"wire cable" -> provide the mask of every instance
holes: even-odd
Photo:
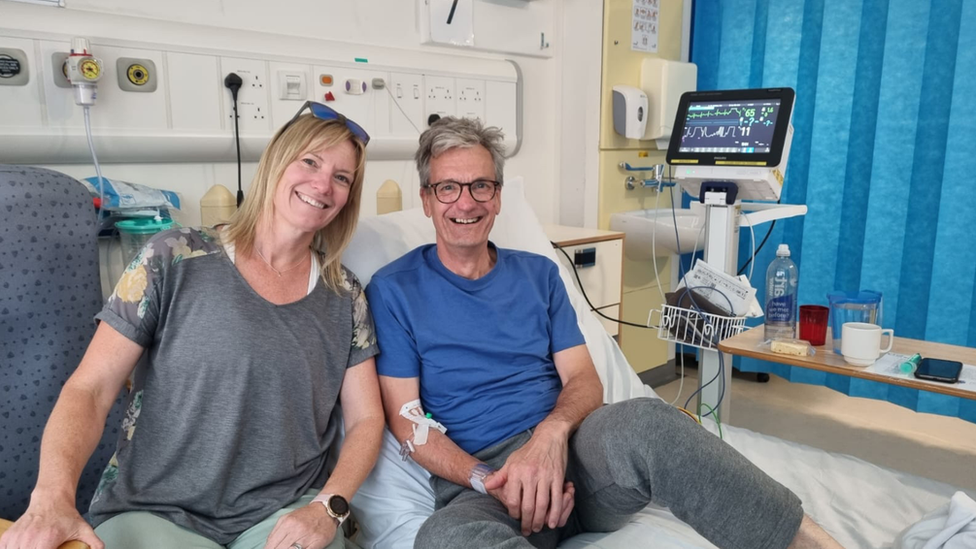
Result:
[[[749,219],[746,215],[740,215],[740,219],[744,220],[749,227],[751,235],[752,253],[750,259],[748,263],[750,266],[749,275],[747,277],[751,284],[755,263],[752,259],[755,258],[757,251],[755,234],[753,225]],[[737,276],[741,275],[741,273],[737,273]]]
[[[576,280],[579,285],[580,290],[585,300],[593,312],[604,318],[613,322],[630,326],[646,329],[659,329],[656,327],[634,323],[619,319],[615,319],[606,315],[597,309],[590,300],[586,293],[578,272],[578,268],[563,247],[550,240],[551,245],[562,252],[569,262],[572,267]]]
[[[705,407],[709,410],[709,414],[713,414],[713,418],[717,424],[719,433],[720,439],[724,440],[724,435],[722,430],[722,426],[719,414],[719,412],[708,405],[704,403],[700,403],[698,413],[699,411],[699,422],[701,422],[701,407]]]
[[[242,188],[242,167],[239,127],[238,103],[236,93],[233,99],[235,134],[235,139],[237,155],[238,187],[236,200],[238,209],[243,202],[244,196]]]
[[[415,130],[419,134],[423,133],[414,123],[410,116],[406,112],[397,100],[393,95],[387,84],[384,88],[385,88],[390,97],[393,102]]]

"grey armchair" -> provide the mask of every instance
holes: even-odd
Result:
[[[81,183],[61,173],[34,167],[0,165],[0,518],[14,520],[24,512],[37,477],[40,442],[44,426],[65,381],[78,365],[94,333],[93,316],[102,306],[96,236],[96,218],[90,194]],[[107,428],[80,480],[76,504],[81,513],[85,514],[105,464],[114,450],[121,420],[121,406],[118,400],[107,420]]]

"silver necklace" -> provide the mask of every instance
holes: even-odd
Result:
[[[310,255],[306,255],[297,263],[290,267],[280,270],[276,269],[261,253],[255,246],[254,251],[258,256],[272,271],[276,273],[279,278],[282,277],[283,273],[290,271],[298,267],[304,263],[306,259],[310,258]]]

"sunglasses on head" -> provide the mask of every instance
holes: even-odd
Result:
[[[367,132],[358,124],[332,108],[323,104],[312,101],[306,101],[290,121],[281,130],[278,135],[282,135],[304,112],[307,108],[317,118],[323,120],[337,120],[346,126],[354,136],[361,140],[365,146],[369,142],[370,138]]]

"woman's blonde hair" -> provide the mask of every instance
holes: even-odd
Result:
[[[364,143],[353,135],[343,122],[336,120],[322,120],[311,114],[306,114],[279,130],[261,156],[257,171],[243,203],[231,218],[223,238],[233,243],[238,253],[248,254],[253,251],[257,228],[261,222],[270,221],[275,214],[274,193],[287,167],[307,152],[316,151],[335,146],[347,140],[352,142],[356,151],[357,163],[346,204],[332,221],[313,236],[312,248],[320,253],[320,274],[325,284],[332,290],[338,293],[345,285],[340,259],[355,230],[358,220],[366,157]]]

